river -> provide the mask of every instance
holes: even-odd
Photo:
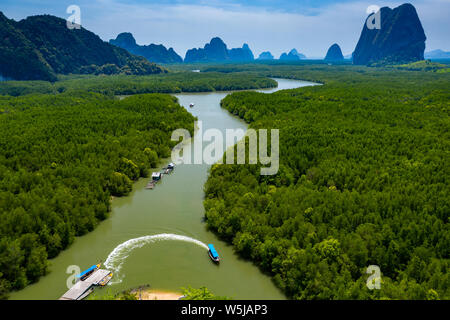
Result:
[[[78,265],[84,270],[101,260],[115,270],[114,277],[106,288],[96,289],[96,294],[113,293],[149,283],[152,289],[180,292],[180,288],[190,286],[197,288],[205,286],[217,295],[231,297],[237,299],[285,299],[284,294],[274,285],[269,276],[264,274],[251,262],[240,259],[233,251],[232,247],[219,239],[211,232],[207,230],[204,221],[203,186],[207,178],[209,165],[178,165],[172,174],[164,177],[154,190],[145,190],[148,179],[141,179],[134,184],[132,193],[128,196],[114,199],[112,203],[112,211],[108,219],[100,223],[95,230],[84,236],[77,238],[69,248],[50,261],[50,273],[37,282],[20,291],[11,293],[10,299],[57,299],[67,290],[66,281],[69,276],[66,272],[68,265]],[[203,129],[216,128],[223,132],[227,129],[247,128],[247,124],[220,107],[220,102],[229,92],[213,92],[211,93],[179,94],[175,95],[186,109],[203,122]],[[313,83],[295,80],[276,79],[279,88],[256,90],[261,92],[270,93],[283,89],[289,89],[313,85]],[[214,264],[210,259],[204,245],[212,242],[221,257],[220,265]],[[189,103],[195,103],[194,108],[189,108]]]

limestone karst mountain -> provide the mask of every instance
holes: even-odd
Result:
[[[332,45],[327,52],[326,56],[324,60],[327,61],[343,61],[344,59],[341,49],[339,45],[335,43],[335,44]]]
[[[142,56],[151,62],[158,63],[180,63],[184,60],[175,52],[173,48],[168,49],[162,44],[158,45],[154,44],[146,45],[138,45],[135,39],[131,33],[125,32],[119,34],[115,39],[111,39],[109,43],[127,50],[128,51],[133,54]]]
[[[380,14],[381,20],[380,29],[375,28],[369,29],[365,21],[359,41],[353,54],[353,63],[358,65],[379,64],[386,64],[405,63],[417,61],[424,59],[425,42],[426,38],[423,28],[414,6],[410,4],[404,4],[394,9],[384,7],[380,9]]]
[[[57,74],[81,73],[134,74],[149,74],[165,72],[167,71],[141,57],[133,55],[126,51],[101,40],[97,35],[83,28],[76,29],[69,29],[65,19],[49,15],[43,15],[31,16],[18,22],[7,18],[0,11],[0,77],[21,80],[42,80],[55,81]]]
[[[226,44],[219,37],[215,37],[208,43],[202,48],[196,48],[188,50],[185,57],[184,62],[188,63],[203,62],[249,62],[254,60],[253,54],[248,45],[249,44],[244,44],[242,48],[238,48],[228,49]]]

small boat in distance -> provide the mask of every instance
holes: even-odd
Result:
[[[194,103],[190,103],[189,107],[192,108],[196,105]]]
[[[220,258],[217,252],[212,244],[208,244],[208,248],[209,248],[208,252],[210,257],[214,262],[218,263],[220,262]]]
[[[160,172],[153,172],[152,175],[152,181],[157,181],[161,180],[162,176]]]
[[[102,279],[98,284],[100,286],[104,286],[110,281],[113,276],[113,274],[111,271],[107,276]]]
[[[163,168],[162,172],[163,174],[167,174],[171,173],[174,169],[175,168],[175,164],[174,163],[170,163],[166,166],[168,167]]]

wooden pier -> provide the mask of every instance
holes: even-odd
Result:
[[[147,184],[146,189],[154,189],[154,188],[156,184],[156,182],[152,180],[153,181],[151,181]]]
[[[81,300],[87,296],[93,291],[95,286],[100,286],[102,282],[105,278],[110,276],[111,271],[103,269],[99,269],[94,272],[87,278],[83,281],[79,281],[74,284],[59,300]]]

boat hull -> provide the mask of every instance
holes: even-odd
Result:
[[[213,262],[218,263],[220,263],[220,258],[214,258],[210,251],[208,251],[209,256]]]
[[[106,286],[111,279],[113,275],[112,271],[110,274],[109,274],[99,282],[99,286]]]

